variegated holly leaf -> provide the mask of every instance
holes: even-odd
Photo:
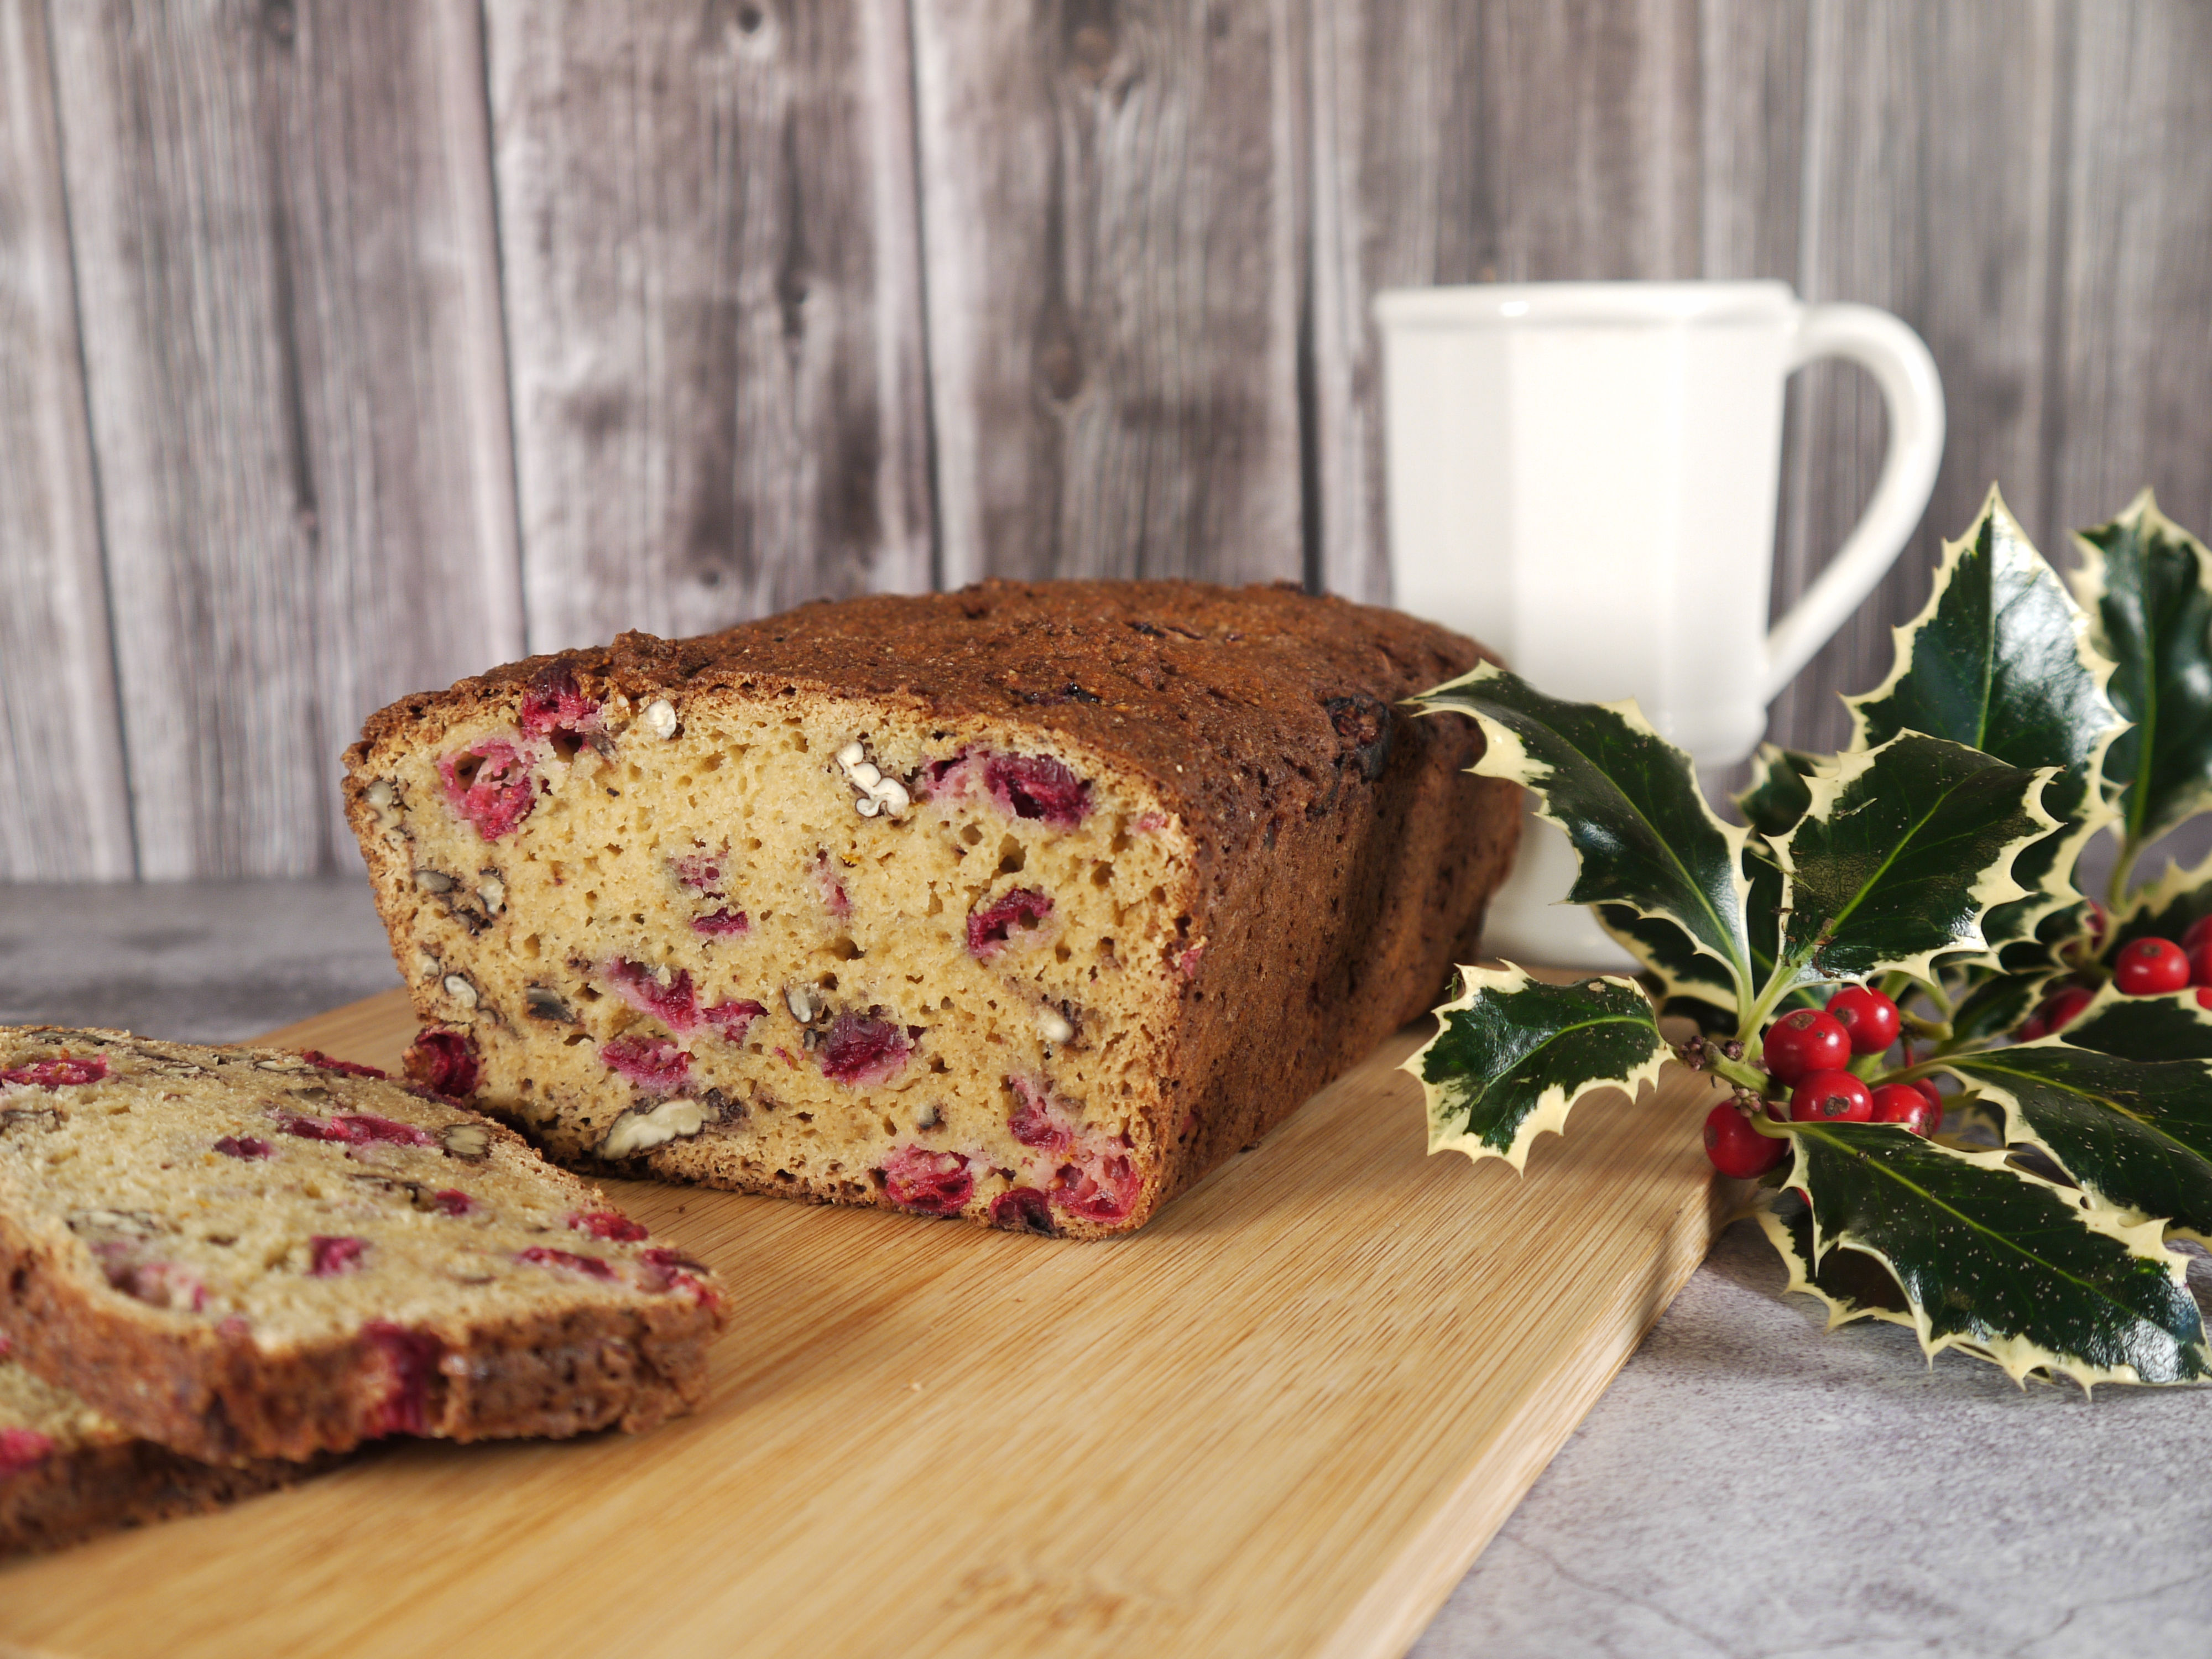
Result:
[[[2026,1020],[2044,995],[2044,988],[2057,970],[2051,969],[2040,975],[1996,974],[1978,981],[1959,999],[1948,1022],[1954,1039],[1984,1040],[2014,1031]]]
[[[2185,870],[2170,860],[2161,878],[2136,890],[2114,921],[2104,953],[2108,957],[2136,938],[2158,937],[2179,941],[2192,924],[2212,913],[2212,855],[2195,866]]]
[[[2057,826],[2037,799],[2055,769],[2013,767],[1957,743],[1908,732],[1871,750],[1851,751],[1821,762],[1808,782],[1813,801],[1804,819],[1774,844],[1784,872],[1782,968],[1790,985],[1898,971],[1926,980],[1936,957],[1986,949],[1981,922],[1990,908],[2024,896],[2009,871],[2020,850]]]
[[[2079,900],[2070,878],[2081,848],[2112,817],[2100,781],[2105,754],[2128,726],[2104,690],[2115,665],[2091,645],[2089,620],[1991,488],[1979,517],[1961,539],[1946,544],[1929,602],[1911,622],[1894,630],[1896,657],[1891,675],[1875,691],[1845,700],[1854,720],[1853,749],[1871,749],[1909,730],[1962,744],[2016,767],[2057,769],[2040,802],[2061,826],[2021,853],[2011,872],[2027,896],[1993,910],[1982,929],[1992,946],[2032,937],[2041,917]]]
[[[2139,848],[2212,805],[2212,550],[2160,514],[2148,489],[2113,522],[2075,534],[2084,565],[2074,580],[2081,605],[2092,614],[2095,644],[2118,665],[2108,685],[2112,700],[2135,727],[2113,744],[2106,762],[2106,788],[2118,796],[2128,843]]]
[[[2074,1047],[2065,1039],[2055,1037],[2003,1049],[1948,1058],[1945,1066],[1979,1091],[1984,1102],[2004,1110],[2004,1139],[2039,1147],[2102,1205],[2119,1212],[2125,1222],[2159,1219],[2194,1237],[2212,1237],[2212,1069],[2195,1059],[2148,1062]]]
[[[1743,1011],[1732,981],[1713,957],[1696,951],[1681,929],[1665,919],[1639,916],[1621,906],[1601,906],[1595,911],[1605,928],[1660,982],[1662,1003],[1688,998],[1740,1017]],[[1747,838],[1741,864],[1749,885],[1744,905],[1754,984],[1763,984],[1773,969],[1778,942],[1782,874],[1766,843],[1756,836]],[[1798,1006],[1819,1006],[1800,991],[1784,998],[1777,1012]]]
[[[1623,905],[1595,906],[1593,911],[1604,928],[1658,982],[1661,1002],[1688,998],[1734,1014],[1738,1006],[1735,985],[1724,967],[1710,955],[1698,951],[1686,932],[1668,918],[1644,915]]]
[[[1905,1296],[1881,1263],[1861,1250],[1831,1249],[1817,1267],[1814,1266],[1812,1214],[1802,1195],[1787,1188],[1763,1193],[1754,1214],[1761,1230],[1783,1260],[1790,1276],[1785,1291],[1808,1294],[1826,1304],[1829,1330],[1860,1319],[1871,1318],[1911,1327],[1915,1324]]]
[[[1754,774],[1752,786],[1732,798],[1753,829],[1763,836],[1775,837],[1784,835],[1801,819],[1811,801],[1806,781],[1818,764],[1814,756],[1762,744],[1753,761]]]
[[[2212,1375],[2199,1312],[2183,1280],[2185,1260],[2163,1247],[2157,1222],[2131,1227],[2110,1211],[2081,1209],[2072,1194],[2011,1164],[2005,1152],[1958,1152],[1886,1124],[1808,1123],[1794,1126],[1795,1161],[1787,1183],[1811,1194],[1815,1261],[1838,1249],[1863,1250],[1883,1264],[1905,1295],[1915,1330],[1926,1353],[1953,1346],[1995,1362],[2017,1380],[2033,1371],[2071,1377],[2086,1388],[2098,1382],[2179,1382]]]
[[[2092,911],[2087,900],[2051,910],[2037,921],[2032,936],[2011,939],[1999,949],[1998,963],[2005,972],[2014,975],[2045,977],[2072,967],[2094,953],[2087,942],[2093,931]]]
[[[1746,832],[1719,819],[1704,799],[1688,757],[1661,738],[1632,702],[1598,705],[1553,699],[1495,665],[1484,663],[1468,675],[1414,699],[1425,713],[1449,709],[1470,714],[1481,726],[1487,746],[1474,771],[1522,784],[1538,795],[1540,815],[1565,830],[1579,859],[1577,878],[1567,898],[1574,903],[1616,906],[1676,924],[1700,953],[1710,955],[1741,988],[1751,980],[1743,908],[1747,884],[1739,868]]]
[[[1403,1066],[1424,1085],[1431,1152],[1458,1150],[1475,1160],[1495,1155],[1522,1170],[1535,1136],[1547,1130],[1563,1133],[1570,1109],[1586,1094],[1610,1087],[1634,1093],[1641,1084],[1656,1081],[1669,1050],[1645,993],[1628,979],[1601,976],[1566,985],[1550,985],[1510,964],[1500,969],[1461,969],[1462,995],[1435,1011],[1441,1029]]]
[[[2130,997],[2108,983],[2092,1003],[2064,1027],[2062,1036],[2066,1044],[2133,1060],[2212,1060],[2212,1011],[2199,1004],[2196,987],[2164,995]]]
[[[1658,981],[1661,1005],[1686,999],[1726,1011],[1739,1021],[1746,1010],[1718,962],[1692,950],[1680,927],[1613,905],[1597,906],[1597,921]],[[1781,938],[1783,873],[1765,841],[1752,836],[1743,844],[1743,875],[1753,884],[1743,902],[1743,921],[1752,949],[1752,983],[1763,984],[1774,969],[1774,955]],[[1774,1014],[1782,1015],[1790,1009],[1818,1009],[1821,1000],[1806,988],[1796,988],[1774,1005]]]

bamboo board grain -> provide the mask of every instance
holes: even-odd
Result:
[[[1409,1644],[1708,1249],[1718,1210],[1695,1129],[1707,1087],[1679,1070],[1635,1103],[1616,1093],[1579,1109],[1571,1139],[1544,1139],[1522,1179],[1500,1164],[1425,1158],[1416,1085],[1395,1068],[1420,1039],[1407,1030],[1127,1240],[1084,1245],[673,1187],[609,1183],[618,1202],[721,1269],[735,1309],[706,1411],[641,1438],[397,1449],[291,1492],[0,1571],[0,1643],[83,1659],[262,1653],[609,1655],[1396,1655]],[[411,1025],[398,991],[286,1029],[277,1040],[391,1066]]]

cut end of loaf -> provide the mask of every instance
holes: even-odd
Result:
[[[348,796],[403,971],[429,1025],[413,1062],[436,1087],[465,1087],[564,1160],[822,1201],[873,1204],[1029,1231],[1093,1236],[1139,1225],[1161,1198],[1162,1157],[1175,1132],[1164,1097],[1178,999],[1206,949],[1192,930],[1196,855],[1186,828],[1145,776],[1066,738],[869,700],[726,686],[640,700],[557,663],[538,676],[383,723],[353,755]]]

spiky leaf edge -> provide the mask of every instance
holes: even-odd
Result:
[[[1892,628],[1894,658],[1891,671],[1881,684],[1866,693],[1843,698],[1853,724],[1848,751],[1866,751],[1869,723],[1868,710],[1889,697],[1912,668],[1917,637],[1936,617],[1961,564],[1987,528],[2003,531],[2049,574],[2054,592],[2071,613],[2076,662],[2091,678],[2110,718],[2101,729],[2087,757],[2081,802],[2071,830],[2060,819],[2059,830],[2033,844],[2055,843],[2037,888],[2024,888],[2008,928],[1995,945],[2032,938],[2043,918],[2081,899],[2071,877],[2081,852],[2097,834],[2121,819],[2121,813],[2106,799],[2105,757],[2130,724],[2111,702],[2107,686],[2118,665],[2095,645],[2094,618],[2005,506],[1994,483],[1976,520],[1959,539],[1944,541],[1928,600],[1912,619]]]
[[[2071,577],[2077,604],[2091,617],[2092,640],[2099,643],[2101,653],[2113,659],[2104,635],[2103,603],[2109,592],[2105,550],[2090,538],[2095,532],[2119,528],[2136,520],[2145,538],[2163,532],[2196,556],[2200,588],[2212,592],[2212,548],[2158,510],[2153,491],[2146,486],[2111,523],[2074,533],[2073,541],[2081,566]],[[2167,813],[2162,823],[2148,825],[2139,838],[2146,845],[2212,806],[2212,786],[2201,782],[2183,798],[2183,809]],[[2124,799],[2127,793],[2140,793],[2143,774],[2134,778],[2105,781],[2107,788],[2122,797],[2114,816],[2124,824],[2133,822],[2136,808]]]
[[[1980,922],[1995,906],[2027,896],[2027,890],[2011,878],[2011,865],[2021,851],[2058,827],[2058,822],[2039,805],[2040,787],[2021,801],[2024,812],[2035,828],[2004,844],[1968,888],[1967,896],[1978,907],[1971,936],[1917,953],[1884,958],[1859,975],[1835,975],[1811,971],[1809,957],[1791,983],[1809,984],[1839,977],[1863,982],[1881,974],[1901,973],[1918,981],[1933,981],[1937,961],[1952,969],[1991,959],[1996,955],[1980,930]],[[1910,738],[1948,743],[1907,730],[1875,750],[1848,751],[1823,758],[1815,775],[1808,780],[1813,803],[1798,827],[1771,842],[1784,875],[1782,904],[1784,939],[1796,895],[1796,867],[1791,856],[1792,843],[1807,822],[1826,822],[1845,790],[1892,749]],[[2008,769],[2031,773],[2044,785],[2059,769],[2052,767]]]
[[[1445,1036],[1447,1015],[1472,1007],[1484,994],[1509,995],[1536,981],[1525,969],[1509,963],[1497,970],[1463,966],[1459,970],[1462,994],[1434,1010],[1439,1030],[1399,1068],[1412,1074],[1423,1089],[1430,1155],[1455,1150],[1477,1163],[1490,1158],[1502,1158],[1521,1175],[1535,1138],[1546,1131],[1563,1135],[1572,1107],[1592,1092],[1616,1087],[1633,1097],[1644,1084],[1656,1084],[1671,1050],[1652,1018],[1653,1048],[1645,1060],[1618,1077],[1589,1078],[1570,1091],[1555,1085],[1547,1088],[1517,1126],[1512,1144],[1503,1151],[1485,1143],[1478,1133],[1440,1131],[1439,1100],[1444,1091],[1426,1079],[1422,1061]],[[1595,975],[1583,983],[1599,982],[1628,991],[1643,1002],[1645,991],[1626,977]]]
[[[2118,1059],[2151,1063],[2178,1059],[2212,1060],[2212,1012],[2197,1000],[2197,988],[2191,987],[2167,994],[2133,997],[2120,992],[2117,985],[2108,981],[2057,1036],[2066,1046],[2087,1048]],[[2132,1027],[2137,1035],[2147,1033],[2178,1045],[2202,1049],[2201,1053],[2174,1052],[2145,1054],[2122,1045]]]
[[[1802,816],[1810,801],[1804,782],[1818,763],[1818,757],[1766,743],[1760,745],[1753,758],[1754,775],[1751,784],[1731,798],[1753,831],[1765,837],[1785,834]]]
[[[1528,753],[1518,733],[1475,705],[1474,700],[1483,684],[1518,678],[1494,664],[1483,661],[1467,674],[1407,700],[1425,714],[1450,709],[1476,720],[1486,738],[1485,753],[1470,769],[1477,775],[1517,783],[1534,794],[1536,815],[1560,830],[1574,846],[1573,825],[1552,811],[1548,792],[1543,787],[1553,769]],[[1738,939],[1743,945],[1745,961],[1733,963],[1698,938],[1695,928],[1670,906],[1618,900],[1587,901],[1602,926],[1601,904],[1612,903],[1675,927],[1699,955],[1711,958],[1741,985],[1741,994],[1748,996],[1756,988],[1749,982],[1748,944],[1741,935],[1751,884],[1741,870],[1746,830],[1717,817],[1697,785],[1694,763],[1682,751],[1666,743],[1632,698],[1588,706],[1613,715],[1635,733],[1649,738],[1680,761],[1699,811],[1728,847],[1729,873],[1734,884]],[[1717,910],[1711,915],[1717,931],[1726,931],[1725,920]],[[1576,847],[1578,888],[1583,878],[1581,851]]]
[[[2033,1146],[2077,1182],[2084,1197],[2083,1213],[2109,1215],[2124,1227],[2157,1226],[2163,1238],[2179,1237],[2212,1247],[2212,1232],[2127,1200],[2095,1178],[2081,1160],[2069,1157],[2064,1148],[2038,1130],[2002,1068],[2008,1056],[2036,1049],[2075,1050],[2100,1061],[2159,1066],[2198,1066],[2208,1089],[2212,1089],[2212,1063],[2190,1059],[2138,1062],[2102,1049],[2082,1049],[2057,1036],[1976,1054],[1958,1056],[1946,1069],[1976,1092],[1978,1102],[1997,1119],[1997,1134],[2009,1147]],[[2165,1126],[2110,1099],[2098,1100],[2086,1091],[2040,1079],[2048,1087],[2063,1088],[2076,1100],[2101,1106],[2141,1136],[2164,1146],[2167,1156],[2202,1171],[2198,1180],[2212,1179],[2212,1157],[2182,1140]]]
[[[1913,1316],[1908,1312],[1868,1304],[1841,1296],[1818,1284],[1814,1266],[1805,1259],[1791,1224],[1778,1213],[1776,1207],[1787,1188],[1778,1188],[1763,1194],[1753,1214],[1759,1227],[1783,1261],[1790,1278],[1784,1291],[1811,1295],[1827,1309],[1826,1329],[1832,1332],[1849,1323],[1869,1318],[1917,1329]],[[1808,1208],[1806,1221],[1808,1231],[1813,1224]],[[1869,1261],[1879,1260],[1868,1253]]]
[[[2154,936],[2178,939],[2188,924],[2212,913],[2212,854],[2185,870],[2170,858],[2160,878],[2136,890],[2119,913],[2114,916],[2102,955],[2108,958],[2138,937]],[[2182,927],[2168,933],[2179,920]]]
[[[1830,1249],[1853,1249],[1877,1261],[1904,1291],[1909,1305],[1909,1324],[1929,1363],[1947,1347],[1995,1364],[2024,1389],[2027,1376],[2039,1370],[2053,1378],[2064,1376],[2081,1386],[2086,1395],[2098,1382],[2142,1384],[2144,1380],[2130,1368],[2106,1368],[2083,1364],[2024,1339],[2009,1339],[1996,1348],[1957,1332],[1936,1340],[1923,1303],[1913,1299],[1904,1279],[1886,1253],[1845,1231],[1823,1247],[1816,1206],[1812,1219],[1816,1260]],[[2163,1246],[2162,1224],[2155,1219],[2130,1225],[2118,1212],[2090,1205],[2074,1209],[2075,1218],[2087,1229],[2113,1239],[2132,1255],[2160,1263],[2174,1285],[2186,1285],[2186,1259]],[[2002,1148],[1978,1153],[1930,1141],[1929,1149],[2063,1195],[2072,1192],[2019,1167]],[[1819,1133],[1818,1126],[1806,1126],[1806,1131],[1793,1133],[1793,1163],[1784,1185],[1809,1190],[1805,1146],[1808,1134]]]

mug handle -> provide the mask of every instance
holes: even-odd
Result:
[[[1907,543],[1926,507],[1937,476],[1945,436],[1945,407],[1937,368],[1925,344],[1909,325],[1886,311],[1859,304],[1819,304],[1802,307],[1790,354],[1790,370],[1829,356],[1855,361],[1871,372],[1883,393],[1889,424],[1887,452],[1875,489],[1858,523],[1824,571],[1767,635],[1765,699],[1776,698],[1878,583]]]

